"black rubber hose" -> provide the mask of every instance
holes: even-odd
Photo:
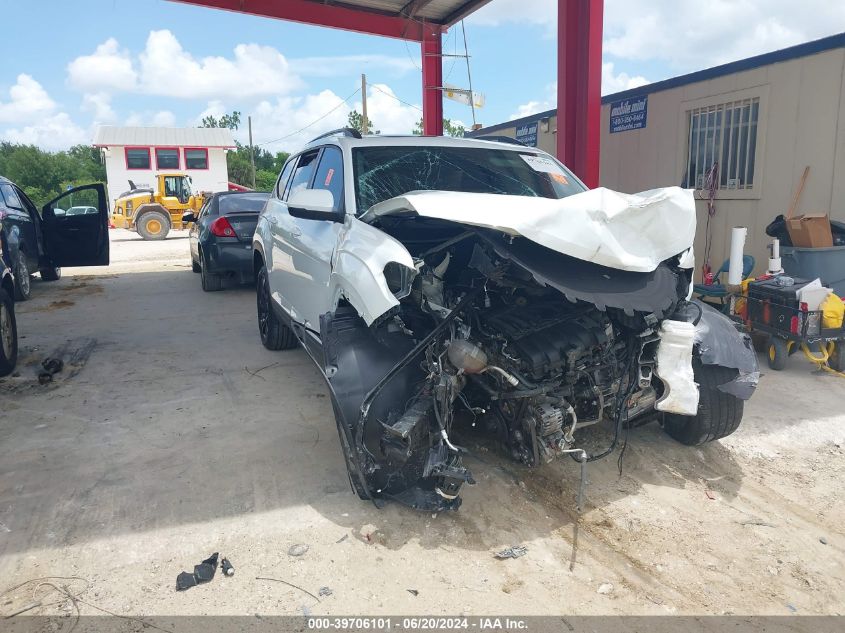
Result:
[[[594,455],[589,455],[586,460],[588,462],[596,461],[605,457],[613,452],[617,446],[623,421],[622,415],[625,404],[633,391],[634,386],[636,383],[632,377],[625,392],[617,407],[616,424],[615,432],[613,440],[609,447],[602,452]],[[630,377],[631,371],[633,367],[634,353],[633,348],[630,354],[628,363],[626,367],[626,374]],[[574,453],[570,453],[570,457],[578,462],[583,461]],[[621,386],[617,394],[621,391]]]

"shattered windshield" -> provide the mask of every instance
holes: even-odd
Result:
[[[375,204],[409,192],[435,190],[553,198],[559,199],[585,190],[570,172],[548,156],[524,152],[482,148],[389,146],[353,148],[353,161],[356,190],[356,207],[361,214]]]

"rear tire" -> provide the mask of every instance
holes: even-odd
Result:
[[[833,348],[829,355],[828,364],[833,370],[840,372],[845,372],[845,341],[841,340],[838,340],[833,343]]]
[[[23,252],[19,250],[16,262],[14,268],[15,285],[14,294],[15,301],[23,301],[28,300],[31,296],[31,275],[26,262],[26,258]]]
[[[200,269],[202,289],[207,292],[214,292],[222,290],[223,286],[223,282],[222,275],[208,272],[207,270],[207,266],[201,251],[200,254]]]
[[[722,391],[718,387],[735,379],[738,374],[736,369],[713,365],[704,365],[694,360],[695,381],[699,384],[699,397],[698,412],[696,416],[685,416],[674,414],[666,414],[664,422],[664,430],[674,439],[685,445],[696,446],[726,437],[736,431],[742,419],[744,404],[742,400]]]
[[[58,281],[61,277],[61,268],[57,267],[49,267],[45,268],[41,268],[39,271],[42,281],[49,281],[47,282]]]
[[[272,307],[272,299],[270,294],[269,277],[266,267],[262,265],[257,278],[257,311],[259,331],[261,341],[265,348],[272,351],[296,348],[298,341],[292,330],[280,321]]]
[[[14,369],[16,364],[18,352],[18,344],[16,322],[14,311],[14,303],[12,297],[4,290],[0,289],[0,377],[10,374]]]
[[[770,336],[766,350],[769,367],[774,370],[781,370],[785,368],[787,360],[790,354],[790,346],[787,341],[775,336]]]
[[[168,216],[159,211],[147,211],[135,222],[138,232],[144,240],[162,240],[166,238],[170,228],[170,220]]]
[[[197,273],[201,273],[202,269],[199,263],[196,261],[192,259],[192,272]]]

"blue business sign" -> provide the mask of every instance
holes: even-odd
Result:
[[[647,123],[647,102],[648,98],[646,94],[645,96],[617,101],[610,104],[610,133],[613,133],[637,129],[645,128]]]
[[[517,126],[515,136],[516,140],[528,146],[537,147],[538,131],[538,123],[537,121],[523,125]]]

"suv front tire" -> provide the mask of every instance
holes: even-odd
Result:
[[[280,320],[272,307],[268,271],[263,264],[258,274],[256,291],[257,301],[257,314],[260,338],[265,348],[272,350],[292,349],[298,345],[298,341],[292,330]]]

